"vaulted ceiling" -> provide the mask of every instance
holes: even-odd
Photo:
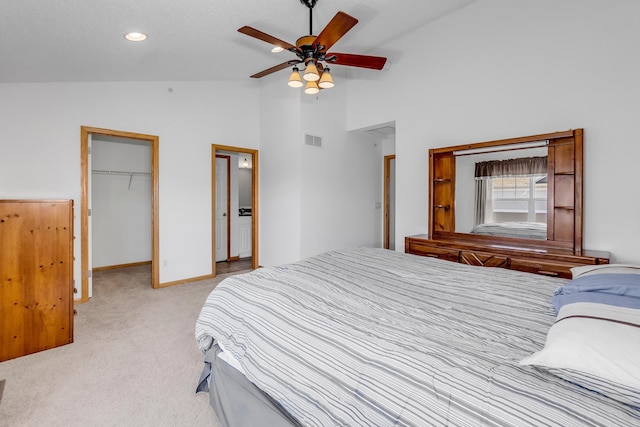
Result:
[[[294,57],[290,52],[270,53],[270,45],[237,32],[238,28],[248,25],[293,44],[297,38],[309,32],[309,9],[297,0],[1,0],[0,5],[0,83],[17,82],[168,81],[238,80]],[[380,45],[469,4],[476,0],[318,0],[313,12],[313,28],[315,36],[340,9],[360,20],[358,24],[336,43],[334,50],[341,52],[385,56],[389,58],[387,67],[393,67],[394,57],[402,53],[386,51]],[[129,31],[139,31],[148,34],[147,41],[135,43],[126,41],[123,36]],[[283,71],[264,78],[286,77]]]

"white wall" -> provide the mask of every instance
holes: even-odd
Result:
[[[270,266],[294,261],[300,259],[301,205],[301,184],[300,179],[302,166],[299,160],[301,156],[301,121],[300,92],[283,85],[282,74],[263,78],[260,94],[260,128],[261,150],[259,156],[259,173],[260,177],[259,198],[259,256],[261,265]]]
[[[586,248],[610,251],[613,259],[619,261],[640,261],[640,228],[636,225],[640,202],[632,184],[640,147],[634,124],[640,113],[638,77],[640,73],[640,57],[636,55],[640,29],[640,2],[633,0],[541,0],[533,2],[516,2],[509,0],[481,0],[382,47],[386,51],[403,53],[393,58],[390,67],[375,80],[361,79],[349,81],[347,129],[356,129],[396,119],[397,191],[397,242],[407,235],[427,232],[427,170],[428,148],[536,134],[582,127],[585,131],[584,244]]]
[[[381,216],[381,209],[375,207],[375,203],[381,201],[381,189],[379,185],[381,174],[381,144],[375,139],[361,132],[346,132],[346,93],[344,85],[337,85],[332,89],[321,92],[317,97],[304,95],[302,99],[302,133],[322,137],[322,147],[303,145],[303,135],[298,139],[302,149],[300,161],[303,166],[301,173],[301,257],[305,258],[328,250],[362,246],[381,246],[381,232],[378,226]]]
[[[137,172],[142,174],[130,176],[114,173],[107,174],[93,172],[91,178],[91,222],[92,236],[91,249],[92,267],[112,266],[152,260],[152,224],[151,145],[147,143],[100,141],[96,135],[91,142],[91,163],[93,171]]]
[[[427,230],[427,157],[429,148],[585,127],[584,247],[611,251],[615,261],[639,261],[640,233],[636,218],[640,200],[633,191],[634,171],[640,152],[634,125],[640,111],[639,61],[636,45],[640,35],[640,2],[633,0],[539,0],[533,3],[504,0],[481,0],[380,48],[391,53],[390,69],[380,72],[361,70],[363,78],[337,81],[331,97],[323,92],[317,105],[304,104],[302,92],[285,87],[280,72],[256,82],[201,82],[0,84],[0,198],[72,198],[76,207],[75,276],[79,281],[80,126],[84,125],[160,136],[160,260],[168,263],[160,272],[160,282],[169,282],[211,273],[211,143],[260,149],[260,263],[267,266],[295,260],[326,248],[376,243],[379,226],[370,224],[368,205],[382,186],[368,187],[361,178],[370,174],[369,169],[345,169],[348,156],[367,158],[366,142],[348,131],[396,121],[396,241]],[[339,151],[310,166],[308,173],[303,163],[302,134],[320,130]],[[341,203],[344,207],[354,202],[365,207],[363,217],[349,217],[341,224],[332,216],[325,222],[315,206]],[[337,172],[324,186],[315,179],[334,167]],[[336,191],[328,191],[337,181],[351,183]],[[323,127],[316,130],[315,114]]]
[[[80,207],[80,125],[157,135],[159,139],[159,219],[160,259],[168,262],[160,271],[160,282],[167,282],[211,274],[211,143],[259,148],[259,90],[249,82],[68,83],[34,84],[0,84],[0,198],[67,198],[75,200],[75,279],[80,280],[80,227],[78,211]]]
[[[164,283],[211,274],[211,143],[260,149],[259,162],[260,264],[266,266],[290,262],[327,249],[365,245],[380,245],[380,228],[376,221],[375,201],[380,201],[380,148],[360,135],[347,133],[345,122],[345,94],[336,89],[333,96],[323,96],[318,104],[302,104],[303,93],[289,88],[278,78],[266,79],[259,88],[246,83],[220,82],[0,84],[0,140],[3,154],[0,158],[0,198],[74,198],[76,208],[75,277],[80,279],[80,125],[90,126],[159,136],[159,192],[160,282]],[[328,144],[321,159],[303,158],[303,131],[315,133],[318,122]]]
[[[290,262],[332,249],[362,246],[381,246],[381,210],[375,208],[375,203],[381,201],[381,144],[376,145],[372,139],[358,132],[347,132],[345,119],[346,85],[321,92],[317,99],[286,86],[283,80],[277,76],[263,81],[261,99],[260,214],[260,264],[266,266]],[[323,137],[323,148],[317,148],[304,145],[304,133]]]

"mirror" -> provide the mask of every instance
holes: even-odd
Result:
[[[510,237],[538,239],[547,240],[547,146],[542,147],[516,150],[512,149],[494,152],[456,155],[455,224],[455,232]]]
[[[582,129],[432,149],[429,150],[429,237],[433,239],[452,239],[487,244],[508,244],[512,246],[541,248],[580,253],[582,249]]]

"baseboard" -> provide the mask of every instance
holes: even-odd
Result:
[[[175,281],[169,282],[160,283],[158,287],[158,288],[162,288],[167,287],[183,284],[199,281],[210,279],[214,278],[215,277],[212,274],[201,276],[196,277],[188,278]]]
[[[215,276],[211,275],[207,275],[189,278],[178,280],[176,281],[160,283],[157,289],[183,284],[205,280],[215,278]],[[81,299],[74,299],[74,304],[81,304],[83,303]]]
[[[152,261],[140,261],[142,262],[129,263],[125,264],[113,265],[109,266],[95,267],[92,268],[92,271],[97,272],[95,271],[100,271],[114,269],[122,268],[131,267],[135,266],[148,265],[152,263]]]

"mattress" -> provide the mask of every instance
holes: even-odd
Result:
[[[196,340],[204,353],[220,344],[237,362],[244,377],[293,420],[304,426],[581,426],[631,426],[640,424],[640,411],[570,383],[530,366],[519,366],[519,361],[541,348],[555,315],[550,299],[554,289],[565,280],[501,269],[478,267],[378,249],[364,248],[352,250],[334,251],[288,265],[262,269],[225,279],[208,296],[196,324]]]

